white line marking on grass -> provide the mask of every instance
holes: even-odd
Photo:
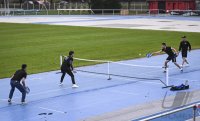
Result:
[[[57,110],[48,108],[42,107],[38,107],[38,108],[46,110],[55,112],[59,113],[66,114],[67,112]]]

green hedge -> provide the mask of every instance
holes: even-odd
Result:
[[[117,9],[121,9],[121,5],[119,0],[91,0],[91,9]],[[99,13],[102,11],[96,11],[94,10],[94,13]],[[104,11],[105,13],[109,13],[113,11]],[[119,10],[118,12],[120,12]]]

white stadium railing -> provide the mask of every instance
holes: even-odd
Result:
[[[152,116],[139,120],[140,121],[149,121],[160,118],[166,116],[177,113],[178,112],[180,112],[188,109],[193,108],[193,114],[192,119],[189,120],[194,121],[196,121],[197,115],[197,109],[200,108],[200,103],[195,103],[197,104],[193,104],[179,108],[178,108],[174,110],[169,111],[156,115]]]

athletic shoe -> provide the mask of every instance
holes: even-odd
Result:
[[[11,99],[8,99],[8,103],[11,104],[12,103]]]
[[[79,86],[75,84],[74,85],[73,83],[72,88],[78,88]]]
[[[191,65],[187,64],[184,66],[188,67]]]
[[[63,84],[62,81],[59,85],[60,86],[64,85]]]
[[[163,73],[166,73],[166,70],[164,70]]]
[[[21,102],[21,105],[26,105],[28,103],[24,101],[25,102]]]
[[[183,68],[181,66],[180,71],[183,72]]]

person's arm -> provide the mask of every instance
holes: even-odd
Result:
[[[162,50],[158,50],[160,51],[153,52],[152,55],[157,55],[162,53]]]
[[[179,53],[181,51],[182,47],[182,42],[180,42],[179,49]]]
[[[22,82],[23,87],[26,87],[25,80],[27,78],[22,78],[21,82]]]
[[[72,72],[74,70],[73,63],[72,59],[71,61],[70,59],[70,65]]]
[[[11,80],[14,76],[13,74],[11,77]]]
[[[178,53],[175,48],[171,48],[173,52],[175,52],[177,55]]]
[[[191,50],[191,45],[188,41],[189,49],[190,52]]]

